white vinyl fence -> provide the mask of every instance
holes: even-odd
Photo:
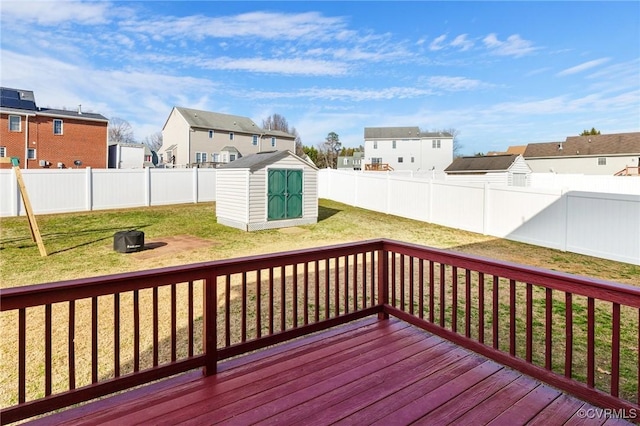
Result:
[[[441,225],[532,244],[640,265],[640,195],[569,191],[565,189],[544,189],[455,183],[446,181],[403,177],[382,173],[358,173],[325,169],[319,172],[319,196],[355,206]]]
[[[498,186],[444,181],[417,174],[369,173],[323,169],[318,173],[319,197],[380,212],[527,243],[640,265],[640,193],[610,193],[612,188],[597,187],[592,181],[591,192],[580,192],[570,181],[557,182],[549,188]],[[215,201],[215,169],[88,169],[22,170],[34,212],[40,214]],[[0,170],[0,217],[25,215],[13,170]],[[629,183],[640,182],[640,178],[626,178]],[[619,179],[613,183],[620,186]]]
[[[181,169],[96,169],[78,169],[44,170],[46,169],[20,170],[35,214],[58,213],[147,206],[215,201],[215,169],[201,169],[197,168]],[[15,175],[12,169],[0,170],[0,217],[23,215],[25,211],[18,189]]]

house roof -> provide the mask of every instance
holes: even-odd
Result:
[[[631,155],[640,155],[640,132],[625,133],[602,135],[579,136],[567,137],[565,142],[529,143],[523,156],[528,159],[535,158],[562,157],[591,156],[622,155],[626,154]]]
[[[502,155],[463,157],[456,158],[443,172],[467,173],[495,171],[507,171],[517,159],[519,155],[511,154],[505,154],[507,155]]]
[[[174,107],[185,119],[190,127],[205,129],[209,129],[250,134],[259,134],[271,136],[284,137],[294,139],[294,135],[282,131],[262,129],[249,118],[240,116],[180,107]]]
[[[0,107],[4,112],[11,113],[25,113],[34,114],[42,116],[79,119],[84,120],[108,122],[108,119],[100,114],[81,112],[80,108],[77,110],[71,110],[44,108],[40,108],[36,106],[35,99],[33,91],[1,87],[0,90]]]
[[[227,145],[229,146],[226,146],[221,149],[221,151],[225,152],[224,151],[232,153],[239,153],[239,152],[236,147]]]
[[[219,169],[248,169],[253,172],[281,159],[291,156],[299,160],[303,163],[315,169],[317,169],[314,165],[297,156],[290,151],[286,150],[282,151],[267,151],[245,156],[241,158],[226,164],[220,166]]]
[[[418,126],[414,126],[410,127],[365,127],[364,132],[364,139],[398,139],[419,138],[448,137],[452,137],[451,133],[443,132],[421,132]]]

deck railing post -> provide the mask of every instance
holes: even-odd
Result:
[[[388,304],[389,297],[388,280],[388,252],[384,249],[379,249],[378,252],[378,305],[384,306],[384,305]],[[389,315],[387,312],[383,311],[378,313],[378,319],[388,319]]]
[[[215,374],[217,370],[217,275],[212,273],[204,280],[203,287],[203,313],[204,317],[203,326],[203,351],[205,355],[205,365],[203,370],[204,376],[209,376]]]

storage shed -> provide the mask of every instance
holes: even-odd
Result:
[[[462,182],[489,183],[499,185],[516,186],[529,186],[529,182],[531,170],[521,155],[508,154],[506,155],[495,155],[483,156],[461,157],[457,158],[444,170],[447,181]]]
[[[216,171],[216,211],[218,223],[248,231],[288,227],[317,223],[318,212],[317,168],[294,154],[288,150],[263,152],[245,156],[227,164],[220,166]]]

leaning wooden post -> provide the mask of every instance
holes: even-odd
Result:
[[[205,365],[203,370],[204,376],[210,376],[217,373],[217,275],[213,273],[204,280],[203,287],[203,314],[204,318],[203,323],[203,351],[205,355]]]
[[[378,251],[378,305],[382,306],[383,310],[378,313],[378,319],[389,319],[389,314],[384,310],[384,306],[388,304],[388,252],[383,248]]]

